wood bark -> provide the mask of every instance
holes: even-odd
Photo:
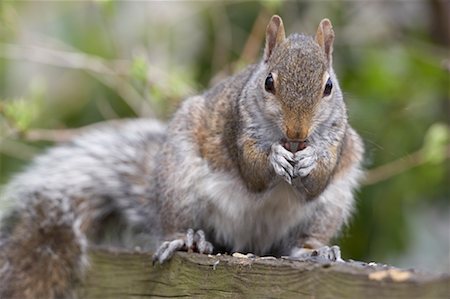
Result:
[[[178,252],[168,263],[152,265],[152,255],[148,253],[117,251],[95,249],[90,252],[91,266],[87,272],[84,281],[77,287],[80,298],[92,299],[119,298],[124,299],[153,297],[168,298],[184,297],[191,298],[362,298],[366,299],[377,298],[422,298],[426,299],[450,297],[450,278],[448,274],[442,275],[422,273],[414,270],[404,270],[374,263],[348,262],[323,263],[295,261],[286,259],[235,257],[226,255],[210,256],[193,253]]]

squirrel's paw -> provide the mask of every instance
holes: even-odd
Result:
[[[315,167],[317,159],[317,155],[315,150],[313,146],[309,146],[304,149],[296,152],[294,155],[295,166],[294,167],[294,177],[305,177],[310,174],[310,173]]]
[[[330,247],[328,246],[324,246],[317,249],[298,248],[294,248],[291,252],[289,258],[302,261],[311,261],[324,263],[333,262],[343,262],[343,259],[341,257],[341,252],[338,246],[335,245]]]
[[[213,245],[206,240],[204,232],[202,230],[198,230],[194,233],[194,229],[188,229],[186,235],[181,238],[170,241],[163,242],[161,246],[157,250],[153,256],[153,265],[157,262],[161,264],[165,262],[171,258],[176,251],[185,251],[192,252],[194,251],[203,254],[203,253],[208,254],[212,253],[213,249]]]
[[[294,163],[294,154],[287,150],[280,144],[273,144],[271,148],[271,152],[269,158],[269,160],[276,174],[282,177],[287,183],[291,184],[294,173],[294,166],[290,163]]]

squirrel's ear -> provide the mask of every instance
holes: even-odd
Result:
[[[315,38],[316,41],[323,50],[326,56],[329,66],[331,66],[332,60],[333,43],[335,35],[330,20],[325,18],[320,22]]]
[[[285,40],[285,31],[283,23],[281,18],[277,15],[273,15],[266,29],[266,41],[264,53],[264,61],[267,62],[270,57],[272,53],[274,48]]]

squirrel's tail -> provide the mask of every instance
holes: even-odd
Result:
[[[89,219],[80,217],[86,213],[80,213],[81,206],[77,206],[77,202],[82,203],[82,200],[66,198],[42,198],[38,193],[30,195],[24,206],[4,219],[0,236],[0,298],[23,299],[35,299],[74,298],[75,294],[71,293],[87,264],[86,250],[87,244],[85,233],[86,229],[89,224]]]
[[[137,120],[122,123],[103,125],[78,137],[71,142],[51,149],[45,154],[35,159],[28,169],[11,180],[2,192],[2,202],[14,204],[14,210],[0,221],[0,298],[40,299],[69,298],[76,297],[69,292],[80,279],[87,264],[87,237],[93,243],[138,246],[150,250],[155,248],[161,240],[153,237],[160,232],[159,205],[155,202],[157,186],[155,178],[157,162],[156,157],[159,153],[165,137],[165,126],[153,120]]]

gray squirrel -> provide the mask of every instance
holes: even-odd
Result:
[[[2,196],[15,203],[13,208],[3,216],[0,229],[0,298],[35,299],[74,298],[73,288],[88,265],[87,252],[89,244],[107,244],[132,248],[136,246],[154,252],[154,262],[166,262],[177,250],[193,250],[201,253],[224,252],[249,252],[259,255],[287,256],[297,258],[314,249],[333,260],[339,258],[338,249],[326,246],[348,220],[354,205],[353,194],[363,173],[361,167],[364,149],[361,139],[348,123],[345,103],[332,64],[334,33],[329,19],[322,20],[314,37],[295,33],[287,37],[280,16],[274,15],[267,26],[264,54],[261,61],[224,80],[202,94],[185,100],[167,125],[155,120],[138,119],[100,126],[48,151],[35,159],[28,169],[14,177],[4,189]]]

